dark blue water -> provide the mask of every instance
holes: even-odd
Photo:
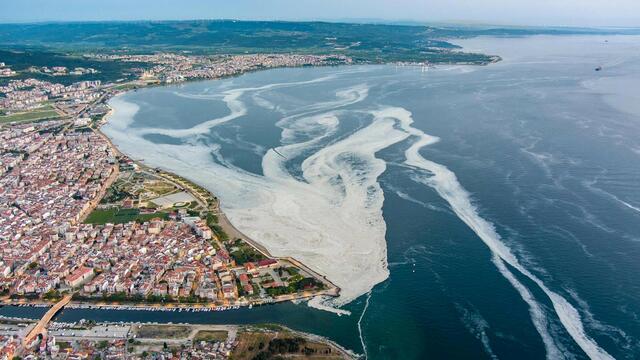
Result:
[[[193,94],[216,94],[205,89],[233,89],[307,80],[338,73],[332,80],[292,87],[248,91],[241,96],[248,108],[247,114],[215,127],[206,134],[180,138],[180,142],[219,144],[218,161],[261,176],[263,156],[270,148],[281,145],[281,129],[274,125],[285,112],[302,112],[306,106],[333,100],[335,90],[364,83],[369,87],[367,98],[339,110],[341,122],[337,132],[286,163],[286,168],[301,179],[301,160],[348,137],[372,123],[365,111],[392,105],[411,111],[415,129],[440,138],[440,142],[421,148],[420,155],[454,172],[460,185],[470,194],[474,214],[492,224],[503,243],[526,270],[577,312],[572,320],[561,319],[572,311],[554,304],[539,284],[507,261],[503,272],[499,270],[496,254],[435,189],[419,180],[430,177],[429,171],[406,165],[404,152],[412,143],[411,137],[375,153],[387,166],[378,180],[384,192],[383,216],[385,221],[389,278],[342,308],[351,311],[351,316],[340,316],[301,305],[285,304],[221,313],[149,313],[122,311],[65,310],[58,318],[66,321],[88,318],[99,320],[235,323],[280,322],[294,328],[327,336],[358,352],[367,354],[370,359],[481,358],[511,358],[515,359],[612,357],[631,359],[640,357],[640,262],[640,119],[633,105],[638,88],[627,85],[640,74],[638,38],[612,38],[603,49],[603,38],[532,38],[475,41],[466,45],[485,47],[505,57],[504,63],[481,68],[443,68],[425,73],[418,68],[370,67],[276,70],[246,75],[234,80],[183,85],[178,92]],[[199,122],[226,115],[224,103],[211,98],[198,100],[172,95],[174,88],[155,88],[131,94],[127,100],[140,106],[131,127],[188,128]],[[153,143],[166,143],[168,134],[147,134]],[[0,314],[23,315],[26,310],[4,307]],[[175,106],[190,116],[183,122],[179,110],[164,111]],[[279,108],[259,104],[258,95]],[[583,338],[571,326],[584,328]],[[136,152],[121,139],[125,151]],[[604,72],[595,72],[594,67],[604,64]],[[142,150],[136,156],[152,158]],[[194,168],[191,178],[199,180]]]

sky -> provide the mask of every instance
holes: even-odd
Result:
[[[640,0],[172,0],[2,0],[0,7],[0,22],[75,21],[112,20],[171,20],[196,19],[315,20],[343,21],[348,20],[370,20],[467,23],[506,25],[610,26],[623,26],[640,27]]]

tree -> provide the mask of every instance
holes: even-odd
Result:
[[[52,289],[43,295],[43,298],[46,300],[56,300],[60,298],[61,296],[60,292],[56,290]]]
[[[214,214],[213,213],[209,213],[206,219],[207,225],[211,227],[211,226],[216,225],[219,221],[218,217]]]
[[[264,351],[263,351],[254,356],[252,360],[267,360],[271,358],[271,356],[268,352]]]

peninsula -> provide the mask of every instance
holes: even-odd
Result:
[[[220,210],[219,201],[212,193],[180,176],[148,167],[121,154],[99,130],[100,125],[106,122],[109,109],[105,102],[111,97],[129,88],[201,77],[216,78],[268,67],[318,65],[348,62],[348,58],[304,55],[259,55],[230,57],[219,62],[205,63],[199,58],[162,54],[144,58],[157,65],[142,74],[139,80],[119,85],[95,83],[76,83],[66,87],[34,79],[14,80],[2,89],[8,94],[3,107],[28,114],[37,113],[40,106],[48,106],[55,111],[55,119],[32,122],[25,119],[7,122],[0,130],[1,148],[0,194],[2,217],[0,221],[1,265],[0,288],[5,304],[28,304],[59,303],[47,320],[28,334],[23,349],[33,349],[38,338],[44,344],[48,320],[62,307],[129,308],[170,311],[214,311],[322,296],[337,296],[340,290],[324,277],[292,258],[274,258],[266,250],[233,227]]]
[[[323,276],[293,258],[275,258],[263,247],[237,230],[226,218],[215,195],[180,175],[149,167],[122,154],[100,130],[111,111],[106,101],[119,93],[142,87],[202,79],[216,79],[268,68],[346,65],[371,61],[352,57],[339,50],[335,53],[308,54],[193,54],[168,52],[133,54],[125,52],[90,52],[79,55],[50,56],[64,62],[43,65],[0,63],[0,73],[3,77],[0,88],[0,214],[0,290],[4,304],[39,305],[55,304],[37,324],[3,339],[8,344],[15,344],[15,354],[37,353],[51,345],[47,334],[56,327],[49,323],[61,308],[117,308],[170,311],[214,311],[322,296],[339,296],[340,289]],[[122,340],[131,340],[128,334],[126,339],[106,339],[108,347],[128,349]],[[500,59],[481,56],[475,60],[460,63],[486,64]],[[426,56],[421,61],[409,60],[396,64],[430,66]]]

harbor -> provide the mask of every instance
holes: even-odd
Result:
[[[277,323],[296,330],[319,335],[332,340],[349,349],[359,349],[358,339],[351,336],[351,331],[355,330],[351,317],[345,316],[337,316],[308,307],[305,303],[284,302],[263,306],[243,307],[221,311],[198,309],[179,310],[157,307],[144,310],[136,306],[130,306],[106,307],[94,305],[83,305],[79,307],[70,304],[59,312],[51,321],[56,322],[72,323],[87,320],[100,323],[181,324],[242,325],[255,325],[271,323]],[[38,320],[46,313],[50,306],[43,304],[17,304],[15,305],[1,305],[0,310],[0,319],[12,318]]]

